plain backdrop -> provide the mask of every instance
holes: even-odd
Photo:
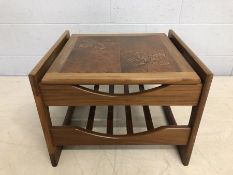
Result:
[[[213,71],[215,75],[233,75],[233,0],[132,0],[37,0],[0,0],[0,75],[27,75],[32,68],[57,39],[64,30],[69,30],[73,33],[121,33],[162,32],[167,33],[169,29],[175,30],[182,38],[198,55],[209,67]]]

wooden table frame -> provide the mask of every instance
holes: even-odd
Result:
[[[129,94],[128,84],[124,85],[124,95],[118,95],[114,94],[114,85],[109,85],[109,93],[104,93],[98,92],[98,85],[96,85],[94,90],[87,89],[78,85],[51,85],[40,83],[43,77],[70,37],[70,33],[66,31],[35,67],[29,75],[30,80],[39,116],[44,135],[46,141],[51,162],[53,166],[57,166],[63,145],[78,145],[133,144],[166,144],[177,145],[181,160],[184,165],[188,165],[191,155],[197,133],[213,76],[211,72],[177,35],[174,31],[170,30],[168,36],[171,41],[195,71],[201,79],[201,83],[193,85],[166,84],[156,88],[144,91],[144,86],[139,84],[140,92]],[[125,105],[127,126],[127,135],[113,135],[113,105]],[[92,131],[95,111],[95,105],[108,105],[107,129],[106,134],[102,134]],[[141,133],[133,134],[133,129],[130,105],[143,105],[143,109],[145,116],[147,131]],[[75,107],[82,105],[91,105],[87,125],[85,129],[79,127],[69,126]],[[177,125],[170,106],[181,105],[192,106],[192,111],[188,125]],[[162,126],[158,128],[154,128],[151,118],[148,105],[161,105],[169,126]],[[49,110],[49,106],[69,106],[64,121],[63,126],[52,126]]]

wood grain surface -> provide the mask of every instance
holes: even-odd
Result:
[[[168,105],[166,106],[175,105],[196,105],[198,101],[200,93],[202,86],[200,85],[165,85],[151,89],[142,92],[138,92],[127,94],[111,94],[103,92],[96,91],[86,88],[78,86],[64,85],[41,85],[41,94],[46,105],[53,106],[64,106],[69,105],[69,106],[92,105],[131,105],[129,104],[138,105]]]
[[[57,166],[62,148],[66,145],[105,144],[170,144],[179,145],[178,148],[183,165],[188,165],[207,98],[213,74],[209,70],[182,40],[178,36],[175,32],[170,30],[168,37],[164,34],[145,34],[123,35],[72,35],[70,38],[68,30],[63,34],[49,51],[30,73],[29,77],[48,149],[52,165]],[[127,131],[127,135],[114,135],[113,124],[114,105],[126,105],[126,127]],[[97,105],[108,105],[108,110],[106,134],[103,134],[92,131],[95,114],[95,109]],[[78,127],[69,126],[75,106],[91,105],[86,129]],[[142,105],[147,127],[147,131],[139,133],[134,133],[130,105]],[[170,106],[174,105],[188,105],[192,106],[192,110],[189,122],[186,126],[177,125]],[[169,126],[162,126],[155,129],[153,123],[148,105],[162,105]],[[51,120],[49,110],[49,106],[69,106],[63,125],[65,126],[53,126]],[[120,94],[114,93],[114,84],[120,84],[124,85],[124,94]],[[100,84],[110,84],[109,93],[98,91]],[[139,85],[139,91],[129,93],[128,84],[135,84]],[[148,90],[144,90],[143,84],[160,84],[160,86]],[[94,91],[79,85],[84,84],[91,84],[95,85]]]
[[[118,81],[117,83],[122,84],[126,83],[129,79],[133,83],[145,83],[141,80],[150,75],[152,83],[158,83],[158,75],[164,79],[169,84],[172,79],[175,85],[177,76],[182,80],[177,80],[178,83],[191,84],[200,83],[200,79],[196,73],[168,38],[165,34],[152,34],[150,35],[133,35],[135,36],[127,35],[100,35],[102,36],[95,35],[87,36],[72,35],[71,37],[46,74],[42,82],[46,84],[57,84],[58,82],[67,84],[67,79],[69,79],[69,84],[86,83],[92,83],[102,84],[101,78],[104,79],[106,84],[114,84],[117,79],[123,79],[124,83]],[[80,80],[88,78],[88,82],[78,81]],[[94,78],[99,77],[98,80]]]
[[[91,131],[84,130],[83,128],[70,126],[66,127],[62,126],[55,126],[50,129],[54,140],[54,144],[59,146],[62,145],[108,145],[113,144],[122,145],[139,144],[143,145],[152,144],[162,144],[179,145],[183,145],[187,144],[190,132],[190,128],[186,126],[174,126],[162,126],[155,129],[151,131],[147,131],[140,133],[133,134],[127,135],[112,135],[99,133]]]

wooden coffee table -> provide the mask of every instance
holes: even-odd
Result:
[[[70,36],[68,30],[64,33],[30,73],[29,77],[38,111],[52,165],[57,166],[62,148],[67,145],[101,145],[114,144],[118,145],[123,144],[166,144],[177,145],[181,159],[184,165],[188,165],[210,86],[213,75],[209,70],[175,33],[170,29],[168,36],[164,34],[104,35],[88,35],[74,34]],[[113,117],[114,105],[125,105],[125,113],[127,134],[123,135],[116,135],[113,131]],[[95,114],[96,105],[104,105],[108,106],[106,134],[92,131]],[[147,131],[139,133],[134,133],[134,130],[130,105],[142,105],[146,123]],[[86,106],[90,106],[90,111],[87,117],[87,124],[85,128],[70,125],[75,106]],[[192,111],[188,125],[177,125],[170,106],[192,106]],[[63,126],[53,126],[51,120],[49,110],[49,106],[69,106],[64,121]],[[155,128],[152,121],[150,111],[148,105],[154,105],[161,106],[164,112],[168,125]],[[124,86],[124,93],[120,94],[114,92],[114,85],[120,85]],[[139,85],[139,92],[129,92],[129,85]],[[103,92],[99,91],[99,85],[109,85],[109,92]],[[151,84],[157,85],[154,88],[145,90],[144,85]],[[81,85],[93,85],[95,89],[90,89]]]

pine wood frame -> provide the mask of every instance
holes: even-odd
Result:
[[[64,33],[30,73],[29,77],[33,92],[40,120],[47,146],[52,166],[57,166],[61,152],[63,146],[67,145],[106,144],[168,144],[177,145],[182,163],[188,166],[197,133],[213,76],[211,72],[200,60],[175,33],[174,31],[170,30],[168,36],[174,45],[196,72],[201,79],[201,83],[193,85],[166,84],[152,90],[144,91],[144,87],[140,83],[139,88],[141,92],[133,94],[129,94],[128,85],[125,85],[125,95],[113,95],[114,88],[113,84],[109,86],[109,94],[99,93],[78,86],[64,85],[56,85],[42,84],[41,81],[45,74],[64,46],[69,39],[70,35],[68,31]],[[125,104],[127,127],[127,135],[113,135],[113,105],[118,105]],[[133,134],[132,120],[130,106],[136,104],[143,105],[143,109],[145,116],[146,123],[148,131],[137,134]],[[91,131],[93,127],[93,123],[95,110],[95,105],[108,105],[107,129],[106,134],[102,134]],[[69,126],[75,106],[87,104],[91,106],[86,129]],[[184,126],[177,125],[171,109],[170,105],[187,105],[192,106],[192,110],[189,124]],[[59,106],[64,105],[69,106],[64,121],[63,126],[52,126],[49,110],[49,105]],[[161,105],[169,125],[156,128],[154,128],[151,118],[148,105]],[[95,85],[95,90],[98,90],[98,85]],[[174,96],[174,99],[168,97]],[[125,82],[129,84],[132,82]],[[68,94],[71,92],[72,96]],[[183,95],[179,92],[182,91]]]

